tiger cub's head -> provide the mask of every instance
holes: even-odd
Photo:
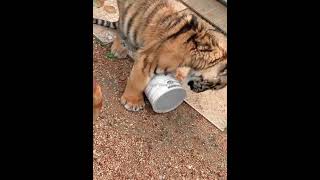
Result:
[[[208,29],[202,22],[198,22],[196,18],[193,18],[192,22],[194,27],[195,35],[189,40],[192,44],[191,55],[191,59],[189,64],[192,69],[189,75],[188,84],[193,92],[202,92],[208,90],[216,90],[224,88],[227,84],[227,44],[226,37],[221,33],[217,31],[212,29]]]

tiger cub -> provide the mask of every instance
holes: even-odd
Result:
[[[183,12],[179,12],[175,7],[176,0],[118,0],[119,18],[118,22],[111,22],[97,19],[93,19],[93,23],[112,28],[117,30],[117,34],[111,48],[112,53],[120,58],[126,57],[128,53],[128,49],[133,52],[135,61],[128,79],[125,90],[121,98],[121,102],[128,111],[140,111],[145,105],[143,91],[150,80],[155,74],[177,72],[178,78],[182,79],[188,74],[192,73],[189,85],[194,92],[200,92],[209,89],[220,89],[226,85],[226,81],[218,80],[227,77],[223,72],[217,72],[215,76],[204,77],[202,72],[214,67],[224,66],[227,61],[227,51],[226,46],[222,45],[217,38],[219,33],[214,30],[205,28],[204,24],[194,15]],[[204,88],[200,89],[191,86],[197,86],[197,82],[203,82],[209,85]],[[186,73],[179,73],[182,68],[188,68],[190,71]]]

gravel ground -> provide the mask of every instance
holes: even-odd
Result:
[[[129,112],[124,109],[119,101],[121,95],[125,87],[126,81],[133,63],[131,59],[110,59],[106,57],[106,53],[109,52],[110,46],[101,46],[97,40],[93,39],[93,62],[94,76],[101,87],[104,95],[104,106],[98,119],[94,121],[94,150],[93,154],[94,180],[121,179],[202,179],[225,180],[227,171],[227,137],[226,133],[219,130],[193,109],[188,104],[184,103],[175,110],[165,114],[158,114],[153,112],[148,101],[145,109],[139,112]]]

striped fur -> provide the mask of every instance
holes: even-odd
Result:
[[[119,18],[119,22],[112,22],[94,19],[93,22],[100,25],[111,28],[116,29],[118,33],[112,46],[111,51],[120,58],[127,57],[128,50],[133,51],[135,63],[133,67],[124,93],[121,98],[121,102],[128,110],[135,111],[142,109],[144,105],[143,96],[143,91],[147,84],[154,74],[162,73],[179,72],[179,68],[183,68],[187,67],[193,70],[200,72],[216,66],[227,60],[227,52],[226,47],[222,46],[216,36],[218,32],[206,29],[200,20],[196,16],[182,12],[178,12],[172,4],[177,0],[118,0]],[[183,73],[179,73],[179,79],[183,79]],[[214,89],[213,86],[207,89]],[[218,78],[213,76],[211,79]],[[210,81],[210,78],[205,80]]]
[[[112,22],[105,20],[94,18],[93,19],[93,24],[95,24],[109,28],[116,29],[118,28],[118,23],[116,22]]]

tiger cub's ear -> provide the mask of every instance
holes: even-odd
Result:
[[[212,49],[212,43],[210,42],[210,38],[208,37],[207,36],[205,28],[205,26],[201,20],[199,20],[197,16],[193,15],[191,15],[192,17],[190,23],[190,24],[195,32],[196,32],[195,36],[193,37],[196,44],[197,49],[201,51],[208,51]]]
[[[191,24],[193,28],[196,29],[197,29],[198,25],[199,25],[198,20],[198,18],[194,15],[193,14],[191,15],[190,26]]]

